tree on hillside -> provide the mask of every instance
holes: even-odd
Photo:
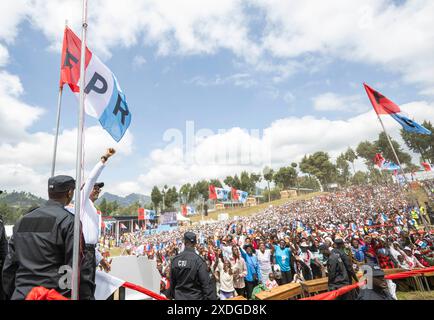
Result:
[[[263,169],[263,176],[265,181],[267,181],[268,193],[267,195],[269,203],[271,200],[271,195],[270,182],[273,181],[274,173],[273,169],[272,169],[268,166]]]
[[[354,150],[350,147],[349,146],[345,153],[345,159],[351,163],[352,164],[353,172],[355,175],[354,161],[358,158],[357,155]]]
[[[214,185],[216,187],[222,188],[223,187],[221,181],[218,179],[211,179],[209,182],[209,184]]]
[[[378,139],[375,143],[377,149],[381,150],[382,154],[385,159],[396,163],[397,162],[393,153],[393,152],[392,148],[391,148],[386,135],[383,131],[379,135]],[[391,140],[392,144],[400,161],[401,165],[411,165],[411,158],[410,154],[407,153],[402,150],[400,144],[396,141],[392,139]]]
[[[338,177],[338,183],[342,185],[347,185],[348,182],[350,177],[349,166],[344,153],[341,153],[337,158],[336,162],[336,166],[338,171],[337,179]]]
[[[168,188],[165,194],[164,200],[165,210],[173,210],[174,208],[175,203],[178,201],[178,194],[175,186],[171,188]]]
[[[374,167],[374,159],[375,155],[378,151],[374,143],[367,141],[362,141],[364,142],[360,142],[356,149],[357,155],[365,160],[365,165],[370,169]]]
[[[296,170],[293,167],[290,166],[286,167],[282,167],[275,173],[273,178],[276,185],[277,185],[283,189],[286,189],[296,184],[297,174]]]
[[[433,133],[430,135],[424,135],[416,133],[411,133],[402,129],[400,130],[401,136],[408,148],[414,152],[420,154],[423,161],[429,161],[430,163],[434,163],[434,126],[429,121],[425,121],[421,124]]]
[[[366,173],[361,171],[357,171],[354,175],[351,180],[353,185],[363,185],[368,183],[369,181],[369,175]]]
[[[241,189],[241,182],[238,176],[236,175],[232,176],[228,176],[224,179],[224,183],[227,185],[236,189]]]
[[[320,181],[323,186],[324,186],[332,182],[336,179],[337,170],[335,165],[330,162],[330,158],[327,152],[318,151],[308,157],[305,155],[299,165],[301,172],[316,176]]]
[[[311,189],[315,191],[319,191],[320,190],[320,186],[318,182],[315,178],[307,176],[302,176],[297,178],[298,184],[298,185],[300,188],[304,188]]]
[[[151,192],[151,200],[154,206],[154,210],[156,210],[160,207],[159,206],[163,199],[162,195],[160,191],[157,186],[154,186]]]

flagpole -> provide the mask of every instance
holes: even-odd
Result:
[[[56,159],[59,130],[60,125],[61,105],[63,89],[63,86],[60,86],[59,89],[57,107],[57,111],[56,130],[55,137],[54,141],[53,154],[51,170],[51,177],[53,177],[55,172]]]
[[[376,113],[377,115],[377,117],[381,125],[386,136],[390,146],[392,150],[396,160],[400,168],[400,170],[403,176],[406,181],[407,182],[408,182],[406,176],[405,178],[405,174],[403,170],[400,162],[394,147],[393,146],[392,142],[388,134],[382,121],[380,116]],[[398,183],[399,185],[399,182]]]
[[[87,20],[87,0],[83,0],[82,25],[81,59],[80,60],[80,79],[79,84],[80,92],[79,96],[80,100],[79,111],[79,119],[77,131],[77,147],[76,170],[75,214],[74,219],[74,234],[73,257],[72,286],[72,292],[71,296],[72,300],[78,300],[79,298],[80,259],[80,231],[81,202],[81,188],[82,162],[83,146],[84,114],[84,107],[85,97],[84,93],[85,77],[85,64],[86,42]]]
[[[51,177],[53,177],[55,172],[55,168],[57,152],[57,148],[59,131],[60,124],[61,106],[63,90],[63,85],[60,85],[59,88],[58,98],[57,107],[57,111],[56,130],[55,139],[54,141],[53,154],[51,172]],[[68,20],[65,20],[65,28],[66,28],[68,24]],[[61,60],[61,67],[63,62]]]

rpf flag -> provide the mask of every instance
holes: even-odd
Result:
[[[248,200],[247,199],[248,193],[246,191],[238,190],[237,189],[238,198],[239,202],[244,203]]]
[[[398,105],[397,105],[392,101],[387,98],[380,93],[373,89],[365,83],[364,82],[364,87],[367,93],[368,97],[372,104],[374,109],[377,114],[392,114],[397,113],[401,111]]]
[[[431,165],[427,162],[423,162],[421,163],[425,170],[426,171],[431,171],[432,169],[431,170]]]
[[[393,118],[402,126],[404,130],[412,133],[416,133],[420,134],[429,135],[431,134],[431,131],[414,121],[406,117],[401,114],[391,114],[392,118]]]
[[[85,112],[89,115],[98,119],[103,128],[119,143],[129,126],[131,121],[131,116],[125,96],[121,89],[115,76],[99,58],[86,47],[85,62],[85,86],[84,90],[85,98]],[[61,63],[60,84],[61,88],[66,82],[78,98],[79,94],[81,47],[81,40],[66,26],[64,34]]]

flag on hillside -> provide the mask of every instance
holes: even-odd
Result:
[[[236,190],[233,186],[231,189],[231,197],[233,201],[237,201],[239,200],[239,196],[237,192],[237,188]]]
[[[383,157],[380,153],[376,153],[375,157],[374,158],[374,162],[377,166],[381,168],[383,163],[384,163],[385,159]]]
[[[182,214],[185,218],[187,215],[187,205],[182,205]]]
[[[395,163],[384,159],[384,157],[379,153],[377,153],[374,158],[374,162],[380,169],[385,170],[389,170],[391,171],[400,169],[399,165],[395,164]]]
[[[212,200],[216,200],[217,198],[216,189],[215,191],[215,186],[213,185],[209,185],[209,199]]]
[[[246,191],[238,190],[237,189],[238,198],[239,202],[244,203],[247,201],[248,193]]]
[[[138,208],[138,220],[145,220],[145,209],[143,208]]]
[[[85,94],[85,112],[89,115],[98,119],[103,128],[119,143],[129,126],[131,121],[131,116],[125,96],[121,89],[115,76],[104,63],[86,47],[85,62],[85,70],[86,72],[84,94]],[[81,55],[81,40],[74,34],[72,30],[67,27],[65,27],[61,60],[60,87],[67,83],[78,99],[79,96],[80,63]]]
[[[425,170],[426,171],[431,171],[432,169],[430,164],[426,162],[423,162],[421,163]]]
[[[229,194],[231,191],[232,190],[221,188],[217,188],[217,187],[215,188],[216,198],[217,200],[226,201],[228,201]]]
[[[430,131],[421,125],[399,113],[402,112],[401,111],[398,105],[393,102],[377,91],[373,89],[364,83],[364,86],[368,96],[375,111],[378,115],[383,114],[388,114],[394,119],[402,126],[404,130],[413,133],[425,134],[430,135],[432,131]]]

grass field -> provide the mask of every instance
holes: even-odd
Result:
[[[207,217],[203,217],[204,220],[218,220],[218,215],[221,213],[228,213],[231,218],[235,216],[248,216],[259,212],[267,208],[271,205],[276,206],[292,201],[297,200],[301,200],[310,199],[313,197],[324,193],[319,192],[315,192],[310,194],[302,195],[289,199],[281,199],[265,203],[252,207],[236,208],[232,209],[230,208],[209,213]],[[192,222],[197,222],[202,219],[202,215],[198,215],[190,218]]]
[[[398,300],[434,300],[434,291],[424,292],[418,291],[415,291],[411,292],[396,292],[396,293]]]

